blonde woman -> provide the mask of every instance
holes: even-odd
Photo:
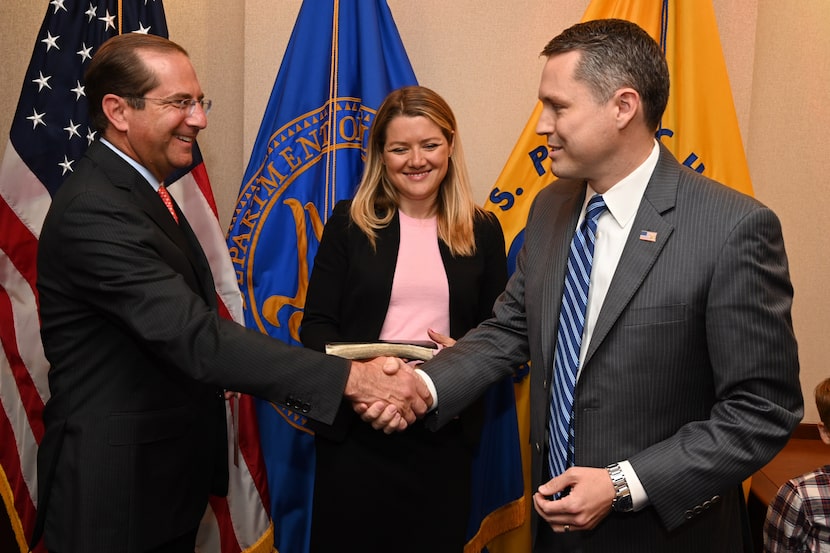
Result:
[[[325,228],[310,281],[301,333],[304,346],[322,351],[326,343],[338,341],[405,340],[432,339],[442,344],[451,343],[490,315],[493,303],[507,280],[504,239],[497,219],[474,204],[454,114],[442,97],[426,87],[412,86],[393,91],[383,102],[371,128],[365,172],[353,201],[339,202]],[[343,550],[414,552],[460,552],[463,548],[469,510],[471,453],[481,430],[481,406],[476,404],[438,432],[427,431],[419,422],[402,433],[387,435],[362,422],[345,403],[334,426],[316,429],[317,460],[311,543],[312,552]]]

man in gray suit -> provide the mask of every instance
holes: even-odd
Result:
[[[668,99],[669,75],[660,46],[636,25],[616,19],[575,24],[547,44],[539,94],[543,107],[536,131],[546,136],[553,170],[559,179],[539,193],[530,212],[516,270],[494,308],[494,316],[421,367],[432,382],[437,407],[430,416],[437,427],[451,420],[489,385],[529,358],[531,362],[531,440],[535,551],[737,553],[748,545],[742,535],[743,482],[781,450],[803,413],[796,342],[791,321],[792,290],[780,224],[774,213],[757,201],[683,167],[654,137]],[[591,197],[601,194],[608,209],[599,217],[581,346],[575,347],[580,361],[570,422],[573,450],[563,474],[548,466],[550,405],[562,378],[554,373],[557,332],[570,244]],[[372,419],[382,404],[375,404],[363,416]]]

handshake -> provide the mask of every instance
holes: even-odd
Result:
[[[377,430],[382,430],[387,434],[405,429],[426,413],[433,403],[433,399],[428,387],[415,370],[400,359],[392,357],[379,357],[370,360],[353,361],[344,393],[344,397],[352,403],[354,409],[364,421],[368,422]]]

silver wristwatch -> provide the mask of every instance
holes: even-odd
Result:
[[[629,487],[624,474],[618,463],[614,463],[606,467],[614,487],[615,491],[615,496],[611,505],[612,509],[617,512],[629,512],[633,511],[633,503]]]

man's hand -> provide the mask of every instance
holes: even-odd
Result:
[[[432,398],[424,382],[412,369],[401,360],[396,358],[379,357],[375,359],[364,361],[353,361],[344,394],[364,421],[370,422],[375,429],[382,429],[387,433],[404,430],[407,426],[425,414],[432,403]]]
[[[556,532],[586,530],[594,529],[610,512],[615,491],[607,470],[603,468],[571,467],[561,475],[540,486],[533,497],[535,510],[551,527]],[[558,500],[552,500],[548,498],[570,487],[570,493]]]

